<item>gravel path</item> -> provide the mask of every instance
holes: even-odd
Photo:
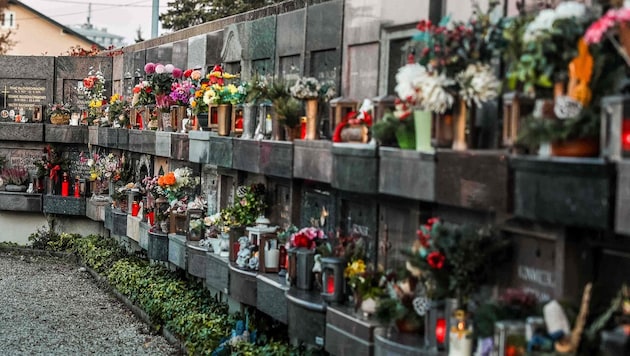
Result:
[[[0,355],[176,355],[176,350],[162,337],[151,333],[148,326],[140,321],[114,297],[100,289],[90,275],[74,264],[50,257],[21,255],[17,253],[0,252]]]

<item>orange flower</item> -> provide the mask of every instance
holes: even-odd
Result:
[[[168,186],[173,185],[176,183],[176,179],[174,173],[172,172],[170,172],[165,175],[163,180],[164,184]]]

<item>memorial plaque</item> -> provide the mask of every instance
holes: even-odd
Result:
[[[387,269],[394,269],[403,266],[408,258],[401,253],[411,245],[413,238],[416,234],[417,229],[420,225],[420,217],[419,204],[409,201],[400,200],[395,202],[394,201],[379,205],[378,236],[378,263],[382,265]],[[385,246],[389,246],[385,252]]]
[[[343,21],[343,1],[339,0],[336,0],[310,6],[308,8],[306,34],[306,51],[309,52],[341,47],[343,29],[342,25]]]
[[[173,58],[173,45],[172,43],[168,43],[160,46],[158,48],[157,60],[156,61],[157,63],[168,64],[172,64]]]
[[[357,99],[364,98],[372,98],[378,95],[379,44],[378,43],[372,43],[368,44],[348,47],[348,58],[347,69],[349,73],[349,83],[343,83],[342,85],[347,85],[348,89],[347,92],[349,97]]]
[[[206,35],[205,34],[192,37],[188,38],[187,59],[187,63],[186,68],[195,69],[201,69],[205,68],[206,64],[206,53],[207,49],[206,45],[207,41],[206,38],[210,34]]]
[[[382,6],[380,0],[346,0],[344,11],[344,41],[345,45],[351,46],[355,44],[373,42],[378,42],[380,38],[381,25],[383,21],[381,17]],[[398,2],[393,0],[391,3]],[[398,11],[402,13],[407,11]],[[421,18],[417,18],[419,21]]]
[[[342,193],[338,204],[340,221],[337,223],[345,234],[349,234],[353,231],[361,232],[360,234],[367,237],[367,242],[366,253],[368,261],[376,261],[377,249],[378,207],[376,201],[367,198],[363,196],[351,195]]]
[[[187,69],[188,61],[188,42],[185,40],[173,43],[172,50],[172,63],[174,66],[183,70]]]
[[[134,78],[141,78],[145,75],[144,72],[144,65],[148,62],[146,56],[146,50],[138,50],[133,53],[133,74]]]
[[[337,220],[337,210],[336,206],[337,200],[334,191],[313,185],[305,187],[302,194],[300,214],[299,226],[317,226],[328,232],[334,232],[338,225]]]
[[[260,59],[252,61],[252,73],[254,74],[258,74],[262,76],[271,75],[274,73],[274,65],[272,59],[268,58],[264,59]]]
[[[302,60],[300,55],[293,55],[291,56],[282,57],[278,60],[280,61],[279,72],[279,77],[287,81],[294,81],[298,79],[301,75],[302,71]]]
[[[154,63],[159,63],[159,55],[158,53],[159,51],[158,47],[154,47],[150,48],[146,48],[146,59],[141,68],[144,68],[144,64],[151,62]]]
[[[303,48],[305,39],[305,10],[301,9],[287,13],[277,15],[276,49],[278,57],[282,57],[294,55],[299,55],[303,52]]]
[[[65,146],[62,155],[69,163],[69,179],[73,182],[75,177],[86,178],[86,179],[90,177],[90,168],[87,164],[87,161],[81,162],[80,158],[82,151],[84,156],[89,157],[89,153],[86,147],[81,148],[72,146]]]
[[[224,35],[224,31],[220,30],[206,35],[205,61],[206,66],[213,66],[214,64],[221,63],[222,54],[220,49],[223,47]]]
[[[310,76],[315,77],[321,81],[330,81],[337,83],[340,76],[341,60],[341,52],[337,50],[324,50],[324,51],[311,52],[310,72]]]
[[[88,76],[91,71],[95,72],[100,69],[105,79],[105,97],[111,96],[113,65],[113,61],[111,57],[56,57],[55,68],[56,68],[55,77],[55,85],[54,102],[73,102],[81,105],[79,96],[77,94],[77,89],[78,85],[82,84],[82,79]]]
[[[37,171],[36,163],[40,162],[43,154],[42,147],[31,146],[17,147],[9,147],[5,146],[0,148],[0,156],[5,157],[6,161],[5,166],[10,167],[21,167],[27,169],[32,176],[36,175]]]
[[[243,55],[243,59],[250,59],[254,60],[266,58],[275,58],[276,34],[276,16],[270,16],[247,22],[246,21],[247,41],[246,49],[248,53]]]
[[[0,79],[0,108],[8,109],[8,112],[2,111],[0,116],[0,120],[5,121],[15,121],[15,115],[20,114],[20,111],[23,111],[28,123],[33,121],[34,115],[38,109],[41,119],[42,115],[41,109],[48,104],[52,98],[47,89],[47,81],[44,79]],[[13,111],[13,115],[9,115],[9,111]]]
[[[232,24],[225,28],[223,50],[222,48],[221,55],[222,61],[227,62],[240,62],[244,57],[244,42],[245,36],[244,32],[245,28],[245,23],[240,23],[238,24]],[[210,66],[213,63],[209,63]]]
[[[299,219],[299,193],[295,183],[291,180],[277,179],[269,179],[267,187],[268,191],[267,196],[269,200],[269,209],[271,213],[269,217],[270,221],[283,228],[290,227],[291,223]]]
[[[20,108],[32,111],[35,106],[44,106],[53,101],[54,85],[55,57],[13,56],[0,56],[0,89],[1,97],[0,108],[14,109],[18,114]],[[34,116],[27,113],[28,118]]]

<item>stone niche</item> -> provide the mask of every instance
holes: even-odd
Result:
[[[21,108],[32,112],[37,105],[40,109],[45,108],[47,104],[52,102],[55,97],[54,92],[55,64],[56,58],[45,56],[0,56],[0,107],[18,110]]]
[[[498,268],[500,284],[512,288],[520,288],[533,293],[542,301],[553,299],[568,299],[578,303],[585,283],[592,280],[593,268],[593,260],[592,249],[589,245],[590,233],[585,231],[573,231],[552,226],[536,224],[520,220],[513,220],[505,224],[503,230],[504,236],[512,242],[512,252],[509,258],[502,263],[506,268]]]
[[[181,40],[183,41],[174,42],[172,46],[172,64],[176,67],[185,70],[188,68],[188,40]]]
[[[338,225],[337,210],[337,199],[336,192],[328,186],[312,184],[308,182],[304,182],[302,190],[299,225],[300,227],[311,226],[317,226],[328,232],[334,232]]]
[[[99,69],[105,79],[105,96],[109,98],[112,94],[113,61],[111,57],[78,57],[63,56],[56,57],[55,66],[55,83],[54,102],[67,102],[68,98],[80,107],[87,107],[87,100],[84,96],[77,94],[77,87],[82,85],[82,79],[88,76],[91,70],[94,74]]]
[[[284,228],[288,227],[291,223],[298,220],[299,214],[299,207],[300,201],[299,186],[295,181],[286,179],[272,178],[268,177],[267,184],[267,196],[269,200],[269,205],[268,209],[271,213],[269,217],[272,225],[277,225]]]

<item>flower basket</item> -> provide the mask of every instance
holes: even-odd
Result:
[[[70,114],[54,113],[50,115],[50,120],[51,124],[60,125],[68,125],[70,120]]]

